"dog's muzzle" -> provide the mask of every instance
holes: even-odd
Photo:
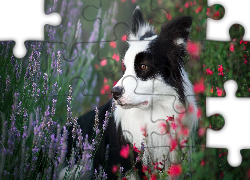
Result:
[[[113,88],[111,92],[113,96],[114,99],[116,100],[120,98],[123,93],[124,88],[120,86],[117,86]]]

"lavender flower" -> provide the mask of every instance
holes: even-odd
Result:
[[[103,133],[105,131],[108,125],[110,114],[108,111],[106,111],[105,116],[105,118],[103,122]]]
[[[49,156],[48,154],[49,159],[52,159],[54,154],[54,136],[56,135],[52,134],[51,137],[51,142],[49,148]]]
[[[97,135],[98,134],[97,131],[99,131],[98,127],[99,123],[99,119],[98,114],[99,116],[99,111],[97,107],[96,106],[95,113],[95,122],[93,130],[94,128],[94,132],[95,130]]]
[[[73,121],[73,126],[72,133],[73,141],[76,137],[77,131],[77,119],[79,118],[75,117]]]
[[[57,72],[58,76],[60,74],[62,74],[61,65],[61,53],[59,50],[57,53]]]
[[[59,148],[59,145],[59,144],[61,140],[60,131],[61,131],[60,126],[60,124],[57,124],[57,132],[56,141],[56,145],[55,149]],[[57,150],[59,151],[56,151],[58,155],[60,150],[60,149]]]
[[[44,77],[43,75],[44,81],[44,85],[43,86],[44,90],[42,92],[44,95],[45,97],[47,95],[48,87],[48,77],[47,73],[44,73]]]
[[[79,36],[80,38],[81,30],[81,23],[79,18],[77,25],[77,29],[75,34],[75,38],[76,40]]]
[[[109,144],[107,144],[105,155],[105,159],[107,162],[109,155]]]
[[[63,162],[64,162],[67,149],[67,137],[68,137],[66,128],[67,127],[63,126],[63,137],[61,139],[61,151],[59,151],[59,157],[60,155],[59,162],[59,170],[60,168],[61,167]]]
[[[121,167],[119,169],[120,176],[122,177],[122,173],[124,169],[125,168]]]
[[[18,105],[17,115],[21,115],[22,107],[22,102],[20,101]]]
[[[69,171],[72,171],[74,167],[75,161],[75,150],[76,149],[72,148],[71,157],[70,156],[69,167]]]
[[[52,103],[51,116],[54,116],[55,115],[56,105],[57,100],[56,99],[52,99]]]
[[[69,94],[67,100],[68,104],[67,105],[67,121],[66,125],[68,126],[71,125],[73,118],[72,119],[72,114],[71,107],[70,106],[73,99],[72,97],[73,93],[71,85],[69,85]]]
[[[10,84],[11,80],[9,75],[7,75],[6,81],[6,85],[5,92],[7,93],[10,89]]]

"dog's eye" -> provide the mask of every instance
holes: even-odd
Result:
[[[146,70],[147,66],[143,64],[142,63],[140,68],[143,70]]]

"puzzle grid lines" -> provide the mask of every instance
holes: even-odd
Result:
[[[196,144],[193,148],[195,152],[190,167],[182,163],[186,155],[181,155],[181,161],[177,164],[176,168],[182,167],[182,178],[201,179],[221,179],[250,178],[249,156],[249,150],[245,149],[241,151],[242,159],[241,165],[236,168],[230,166],[227,161],[227,149],[206,148],[206,128],[211,128],[217,130],[221,130],[228,121],[218,114],[210,117],[206,117],[206,97],[226,96],[223,85],[226,81],[232,79],[236,81],[238,85],[237,97],[248,97],[250,88],[248,68],[249,64],[249,44],[244,39],[244,28],[238,24],[230,27],[230,41],[224,42],[206,40],[206,18],[221,19],[227,10],[219,5],[208,7],[207,1],[183,1],[149,0],[136,2],[127,0],[115,1],[74,1],[60,0],[52,2],[45,0],[45,12],[50,13],[54,11],[58,12],[62,17],[61,25],[54,27],[45,25],[45,42],[26,41],[27,54],[23,59],[17,59],[12,53],[14,42],[2,42],[0,48],[2,65],[1,70],[1,117],[2,121],[1,128],[1,161],[6,163],[0,165],[0,177],[11,178],[18,174],[31,179],[35,176],[32,170],[28,173],[30,167],[35,168],[35,163],[37,159],[32,163],[28,157],[29,152],[34,158],[37,150],[44,144],[43,150],[51,157],[51,153],[60,157],[56,151],[52,152],[48,149],[64,148],[64,144],[60,145],[54,142],[61,140],[54,137],[51,132],[58,133],[57,123],[62,125],[69,121],[74,122],[75,117],[108,101],[111,97],[111,89],[125,71],[121,61],[127,47],[126,40],[127,29],[130,25],[129,19],[136,6],[139,5],[145,20],[153,24],[158,35],[162,23],[181,15],[192,15],[193,21],[190,38],[186,45],[189,55],[185,65],[191,81],[194,85],[195,96],[198,106],[200,118],[195,140]],[[25,134],[30,133],[29,124],[34,113],[34,137],[33,142],[35,146],[30,146]],[[43,159],[46,163],[43,168],[50,173],[50,163],[63,166],[54,159],[50,161]],[[20,147],[27,141],[27,145],[19,153],[17,142],[21,142]],[[165,146],[149,148],[171,148],[171,144]],[[148,178],[152,177],[156,172],[148,173]],[[45,135],[39,134],[40,130],[44,130]],[[47,140],[38,139],[45,136]],[[191,107],[188,103],[186,111]],[[157,123],[157,118],[151,120]],[[154,139],[153,134],[148,137]],[[15,167],[12,171],[9,167]],[[18,152],[17,156],[14,152]]]

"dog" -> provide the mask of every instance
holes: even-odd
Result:
[[[125,68],[125,71],[123,76],[112,89],[113,99],[106,104],[98,108],[99,114],[99,121],[98,128],[102,129],[106,111],[110,112],[113,107],[114,114],[110,117],[105,132],[100,140],[99,145],[95,150],[95,154],[92,158],[92,166],[89,174],[83,179],[93,179],[95,170],[102,166],[106,174],[108,179],[117,179],[116,175],[112,169],[113,165],[118,165],[123,168],[124,173],[135,167],[138,169],[137,174],[132,174],[130,179],[142,179],[143,175],[142,166],[154,162],[164,162],[164,169],[169,168],[171,162],[178,162],[179,160],[177,149],[173,148],[172,140],[180,136],[179,142],[184,146],[192,145],[185,139],[191,139],[192,134],[197,125],[197,108],[194,96],[193,87],[184,68],[184,60],[187,55],[186,50],[186,45],[193,19],[189,16],[183,16],[173,19],[162,25],[159,35],[156,35],[152,26],[145,22],[139,7],[137,6],[133,13],[131,27],[128,36],[128,41],[129,47],[125,54],[123,63]],[[96,112],[93,110],[78,118],[78,123],[82,131],[83,137],[88,134],[88,141],[92,142],[92,134],[94,133],[95,119]],[[120,156],[120,152],[122,147],[127,145],[143,152],[141,160],[136,159],[139,153],[135,151],[126,158]],[[73,127],[68,128],[69,135],[66,158],[70,158],[72,148],[77,146],[72,137],[72,131]],[[188,131],[188,135],[184,136],[179,134],[184,126]],[[109,156],[106,162],[105,156],[107,145],[109,145]],[[59,174],[62,179],[67,167],[66,166]],[[173,123],[178,124],[182,123],[180,127],[172,127]],[[187,111],[188,106],[192,111]],[[184,111],[185,115],[181,116]],[[168,117],[169,121],[165,122]],[[187,147],[188,151],[192,151]],[[160,131],[163,127],[163,132]]]

